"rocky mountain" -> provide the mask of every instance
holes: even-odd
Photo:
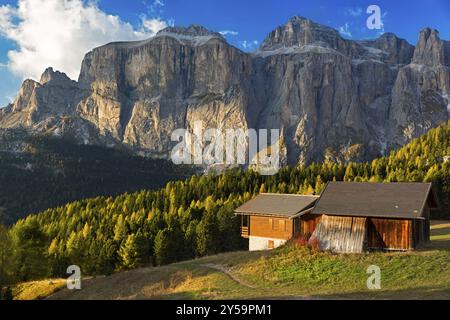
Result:
[[[56,135],[69,134],[85,144],[124,144],[138,153],[153,157],[168,158],[172,147],[171,134],[177,128],[192,128],[195,121],[203,121],[205,127],[224,129],[228,128],[281,129],[286,163],[305,163],[327,159],[342,161],[370,159],[402,145],[448,119],[450,110],[450,42],[441,40],[436,30],[426,29],[421,32],[416,47],[390,33],[386,34],[375,40],[357,41],[346,40],[335,30],[301,17],[294,17],[287,24],[272,31],[256,52],[246,53],[232,46],[219,34],[195,25],[187,28],[171,27],[161,31],[154,37],[145,41],[113,43],[94,49],[85,56],[78,82],[71,81],[64,74],[47,69],[38,83],[32,80],[25,81],[15,101],[0,112],[0,128],[21,128],[38,132],[52,132]]]

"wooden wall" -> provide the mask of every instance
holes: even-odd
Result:
[[[428,206],[429,205],[427,205],[424,210],[424,216],[425,220],[414,220],[412,224],[412,232],[413,246],[414,248],[418,248],[422,247],[426,244],[431,240],[430,236],[430,210]]]
[[[250,216],[250,236],[262,237],[267,238],[285,240],[290,240],[293,236],[293,222],[291,219],[281,218],[266,217],[256,216]]]
[[[305,237],[309,239],[311,237],[320,221],[322,217],[322,215],[317,215],[307,214],[298,218],[299,228],[298,232],[294,235],[298,236]]]
[[[294,237],[305,237],[309,238],[313,235],[318,237],[319,241],[328,242],[334,251],[347,252],[360,252],[362,240],[364,249],[389,250],[411,250],[425,245],[430,239],[429,207],[425,208],[424,220],[390,219],[377,218],[339,217],[333,217],[318,215],[307,214],[295,219],[280,218],[272,217],[250,216],[250,236],[262,237],[272,239],[289,240]]]
[[[351,217],[331,216],[324,215],[310,239],[316,239],[319,241],[321,250],[329,250],[333,252],[344,253],[361,253],[365,250],[366,230],[366,218]]]
[[[378,249],[401,250],[409,250],[414,248],[413,231],[413,224],[412,220],[399,220],[391,219],[371,218],[368,222],[368,234],[367,247],[370,249]]]
[[[419,245],[423,245],[431,241],[431,228],[430,219],[431,211],[429,205],[426,205],[424,209],[424,217],[425,219],[423,228],[424,238],[424,243],[419,244]]]

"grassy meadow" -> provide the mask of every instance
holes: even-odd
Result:
[[[429,247],[414,252],[394,253],[335,254],[289,245],[270,252],[236,252],[223,254],[156,268],[144,268],[103,277],[85,279],[82,283],[83,288],[79,291],[70,291],[64,288],[65,284],[63,280],[48,280],[22,284],[14,289],[15,299],[79,299],[84,300],[111,299],[115,300],[130,299],[366,299],[450,299],[450,221],[434,221],[432,228],[432,241]],[[369,276],[367,269],[371,264],[381,267],[381,290],[368,290],[366,283]]]

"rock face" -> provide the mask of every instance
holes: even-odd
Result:
[[[202,120],[208,127],[247,127],[246,110],[249,104],[249,91],[252,72],[252,60],[250,56],[227,44],[220,34],[213,33],[201,27],[193,26],[187,29],[169,28],[164,30],[151,40],[137,43],[114,43],[94,50],[85,56],[79,80],[80,87],[90,92],[78,103],[77,111],[80,116],[97,127],[102,135],[107,135],[152,156],[166,156],[171,145],[170,140],[172,132],[177,129],[193,127],[193,122]]]
[[[202,121],[206,128],[281,129],[286,160],[290,163],[305,163],[327,159],[342,161],[371,159],[403,144],[447,120],[450,103],[450,42],[441,41],[437,31],[428,29],[422,31],[416,48],[393,34],[386,34],[375,40],[367,41],[351,41],[342,38],[336,30],[300,17],[294,17],[287,24],[272,31],[257,52],[249,54],[229,45],[221,35],[199,26],[166,28],[149,40],[138,42],[111,43],[93,50],[85,56],[78,82],[71,81],[62,73],[46,70],[39,83],[31,80],[25,81],[14,103],[0,111],[0,128],[20,127],[42,132],[69,133],[84,143],[124,144],[139,153],[154,157],[168,158],[174,143],[170,141],[172,132],[179,128],[193,128],[195,121]]]
[[[450,51],[447,50],[449,42],[439,40],[438,32],[427,28],[420,33],[419,41],[415,50],[412,63],[400,69],[397,76],[392,92],[392,104],[389,116],[389,134],[396,144],[403,144],[420,134],[422,134],[440,122],[448,116],[450,103]]]
[[[95,136],[96,129],[88,123],[82,121],[76,112],[76,108],[82,92],[77,82],[70,80],[64,73],[56,72],[50,67],[42,75],[40,81],[26,80],[23,84],[15,101],[4,109],[0,111],[0,128],[23,128],[38,132],[52,132],[56,135],[67,133],[75,135],[79,139],[86,142],[88,138],[94,143],[98,143],[101,141]]]

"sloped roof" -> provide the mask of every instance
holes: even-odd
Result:
[[[432,191],[432,184],[424,183],[359,183],[337,182],[331,182],[327,186],[316,205],[312,213],[317,214],[348,216],[373,217],[413,219],[417,219],[422,217],[425,204]]]
[[[311,209],[319,197],[317,196],[289,195],[287,194],[260,194],[237,209],[235,210],[236,214],[258,215],[267,216],[294,217],[306,210]]]

